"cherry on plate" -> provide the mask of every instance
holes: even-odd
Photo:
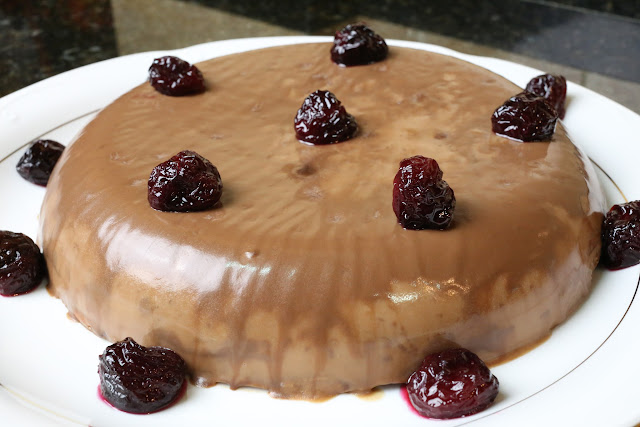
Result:
[[[36,288],[42,281],[45,276],[46,269],[43,255],[38,247],[31,238],[21,233],[15,233],[8,231],[0,231],[0,295],[7,296],[14,296],[26,293]]]
[[[612,269],[618,269],[625,268],[640,263],[640,201],[634,201],[618,205],[613,205],[605,217],[602,230],[602,243],[601,260],[605,267]]]
[[[419,367],[409,378],[406,386],[409,398],[412,405],[420,415],[430,418],[443,419],[459,418],[477,413],[487,408],[495,399],[498,394],[499,382],[479,357],[470,351],[462,348],[453,348],[427,356]]]
[[[171,350],[163,347],[145,347],[140,345],[131,338],[126,338],[107,347],[99,359],[98,371],[100,379],[100,393],[105,400],[117,409],[132,413],[151,413],[163,409],[171,404],[179,396],[185,382],[187,370],[185,362],[178,354]]]
[[[65,148],[62,144],[52,140],[37,140],[28,148],[16,165],[16,169],[22,178],[28,181],[41,186],[46,186],[53,169],[63,152]]]

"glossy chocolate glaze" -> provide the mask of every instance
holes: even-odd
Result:
[[[204,94],[180,98],[163,96],[144,83],[104,109],[65,152],[49,183],[43,208],[41,237],[49,268],[51,293],[61,298],[75,318],[97,334],[114,341],[130,336],[142,344],[168,346],[183,356],[200,384],[228,383],[233,387],[255,385],[280,396],[313,398],[405,381],[427,353],[453,345],[465,346],[490,362],[544,337],[585,299],[591,288],[591,276],[598,259],[603,203],[598,183],[586,173],[589,168],[560,125],[550,143],[520,143],[491,134],[490,115],[497,106],[520,89],[500,77],[465,62],[433,53],[393,47],[387,60],[373,65],[344,68],[331,63],[328,44],[314,44],[272,48],[220,58],[199,64],[209,87]],[[391,206],[393,178],[401,159],[419,154],[437,159],[458,201],[452,227],[445,231],[407,231],[398,225]],[[147,199],[147,180],[153,167],[184,149],[196,150],[218,167],[225,185],[220,205],[210,211],[171,214],[150,209]],[[308,146],[295,140],[292,119],[306,96],[317,89],[331,90],[360,124],[357,137],[346,142],[327,146]]]

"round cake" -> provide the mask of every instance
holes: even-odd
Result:
[[[340,67],[330,61],[328,43],[276,47],[222,57],[198,64],[208,86],[203,94],[181,97],[164,96],[144,83],[105,108],[66,149],[49,182],[41,216],[41,238],[50,276],[49,290],[66,305],[71,315],[93,332],[114,342],[130,336],[143,345],[165,345],[182,355],[200,385],[257,386],[283,397],[315,398],[405,381],[427,354],[453,346],[468,348],[490,363],[543,339],[575,310],[590,292],[592,274],[599,257],[603,198],[589,163],[571,142],[560,122],[550,142],[521,143],[491,133],[491,112],[521,89],[499,76],[461,60],[429,52],[391,46],[387,60],[366,66]],[[392,186],[400,161],[416,154],[436,159],[458,200],[452,224],[447,230],[404,230],[392,210]],[[221,173],[224,189],[220,202],[211,210],[183,213],[154,211],[147,199],[147,183],[152,168],[183,150],[193,150],[211,161]],[[332,91],[359,124],[355,138],[336,144],[313,146],[297,142],[292,121],[305,96],[319,89]]]

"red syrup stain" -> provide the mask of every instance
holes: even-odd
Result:
[[[400,394],[402,398],[406,403],[412,412],[418,416],[422,418],[432,419],[423,416],[415,409],[410,400],[407,389],[406,384],[404,384],[400,386]]]
[[[122,410],[117,408],[108,401],[103,395],[101,391],[100,384],[98,384],[97,389],[97,394],[98,398],[110,407],[116,410],[134,415],[145,415],[149,414],[163,411],[175,405],[185,395],[187,387],[187,380],[185,379],[179,391],[174,400],[165,406],[157,410],[152,412],[142,413],[136,413]]]

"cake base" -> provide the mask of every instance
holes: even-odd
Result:
[[[544,337],[579,305],[591,290],[591,275],[599,257],[602,197],[580,154],[559,124],[552,142],[526,144],[495,136],[489,128],[492,110],[520,89],[498,76],[461,60],[421,51],[393,47],[386,62],[342,69],[329,61],[329,43],[278,47],[224,57],[198,64],[209,86],[204,94],[181,98],[164,97],[145,84],[124,95],[99,114],[64,153],[50,181],[42,211],[42,243],[50,274],[50,292],[63,300],[72,315],[95,333],[113,341],[130,336],[143,345],[164,345],[180,353],[201,385],[258,386],[280,396],[315,398],[350,391],[365,391],[382,384],[404,382],[426,354],[452,346],[468,347],[489,363]],[[407,231],[398,225],[391,207],[391,184],[400,159],[420,154],[437,159],[457,197],[453,226],[445,231]],[[186,148],[198,152],[218,167],[225,187],[220,205],[210,211],[186,213],[157,212],[149,207],[146,196],[148,176],[154,166]],[[317,89],[331,90],[360,124],[354,140],[329,146],[307,146],[295,140],[292,120],[304,97]]]

